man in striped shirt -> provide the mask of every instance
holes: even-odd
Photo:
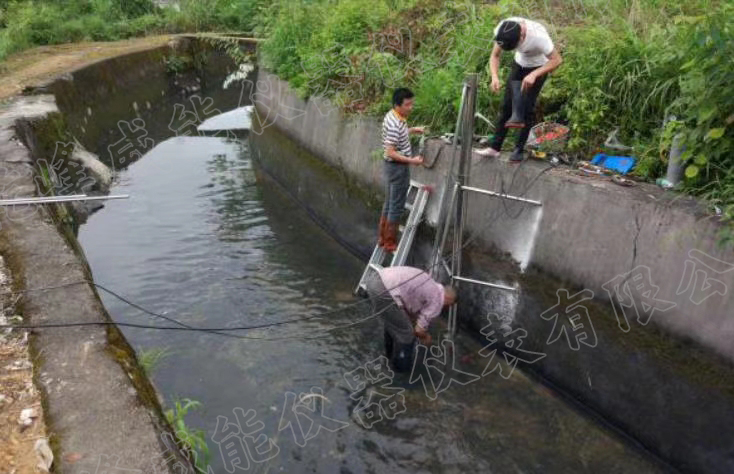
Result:
[[[397,88],[393,95],[393,107],[385,116],[383,121],[382,136],[384,151],[384,172],[386,197],[380,220],[378,245],[389,252],[394,252],[397,247],[397,237],[399,221],[404,208],[410,181],[409,165],[419,165],[423,163],[423,156],[410,157],[412,153],[409,134],[424,134],[424,127],[417,127],[409,128],[406,121],[413,108],[414,95],[408,88]]]

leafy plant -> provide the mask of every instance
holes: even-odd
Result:
[[[726,15],[734,14],[734,7],[730,5],[724,7],[720,15],[678,18],[677,22],[681,27],[681,34],[688,38],[688,46],[680,51],[678,58],[680,66],[680,93],[671,108],[679,120],[669,126],[681,131],[686,149],[682,158],[688,162],[685,172],[687,186],[691,191],[701,194],[713,203],[722,207],[727,219],[734,219],[734,126],[734,99],[731,94],[732,80],[726,70],[730,68],[730,59],[734,51],[734,30],[726,19]]]
[[[139,350],[137,354],[139,363],[140,363],[146,375],[150,375],[160,364],[165,359],[171,354],[167,348],[150,348],[152,349]]]
[[[198,453],[195,457],[196,468],[201,472],[207,472],[207,467],[210,461],[210,454],[209,449],[206,443],[206,433],[202,430],[197,430],[193,429],[186,424],[185,418],[189,411],[197,409],[201,407],[201,403],[195,400],[186,398],[182,400],[174,400],[174,405],[172,409],[165,411],[166,418],[173,428],[177,439],[183,444],[184,448],[193,453]]]
[[[187,67],[190,67],[191,63],[190,59],[186,57],[177,55],[170,55],[165,58],[166,71],[170,74],[175,74],[183,72]]]

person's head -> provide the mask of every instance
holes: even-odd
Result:
[[[454,304],[457,299],[457,293],[455,289],[450,285],[446,285],[444,288],[444,306],[450,306]]]
[[[409,89],[405,88],[399,88],[394,91],[392,101],[393,106],[398,112],[401,116],[406,117],[410,114],[413,108],[414,96],[413,92]]]
[[[521,26],[518,22],[506,20],[499,24],[494,40],[503,50],[508,51],[514,50],[518,45],[520,43],[522,30]]]

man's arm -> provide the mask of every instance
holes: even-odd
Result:
[[[533,86],[537,78],[549,73],[557,69],[562,64],[563,60],[557,49],[553,49],[550,55],[546,56],[550,59],[546,64],[527,75],[523,81],[522,88],[524,90]]]
[[[496,93],[500,91],[501,87],[501,83],[499,77],[499,71],[500,59],[502,51],[498,44],[495,43],[491,54],[490,63],[490,68],[492,80],[492,90]]]
[[[428,305],[422,308],[416,316],[416,329],[421,328],[419,329],[427,330],[432,320],[440,314],[443,307],[443,299],[432,299]]]
[[[556,69],[562,64],[563,60],[560,54],[556,48],[551,53],[551,54],[547,56],[549,60],[546,64],[533,72],[537,77],[550,73]]]
[[[419,156],[411,158],[401,154],[395,149],[395,146],[387,145],[386,148],[386,156],[397,162],[409,164],[423,164],[423,157]]]

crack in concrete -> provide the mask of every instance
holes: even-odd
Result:
[[[636,233],[633,239],[633,249],[632,260],[631,265],[624,279],[619,286],[621,287],[628,282],[632,275],[632,271],[636,266],[637,255],[638,251],[637,247],[638,245],[638,241],[641,231],[641,225],[639,220],[639,216],[635,213],[635,221]]]
[[[630,271],[635,268],[635,264],[637,259],[638,248],[638,241],[641,231],[641,225],[639,219],[639,215],[635,213],[635,224],[637,231],[633,240],[633,256]]]

